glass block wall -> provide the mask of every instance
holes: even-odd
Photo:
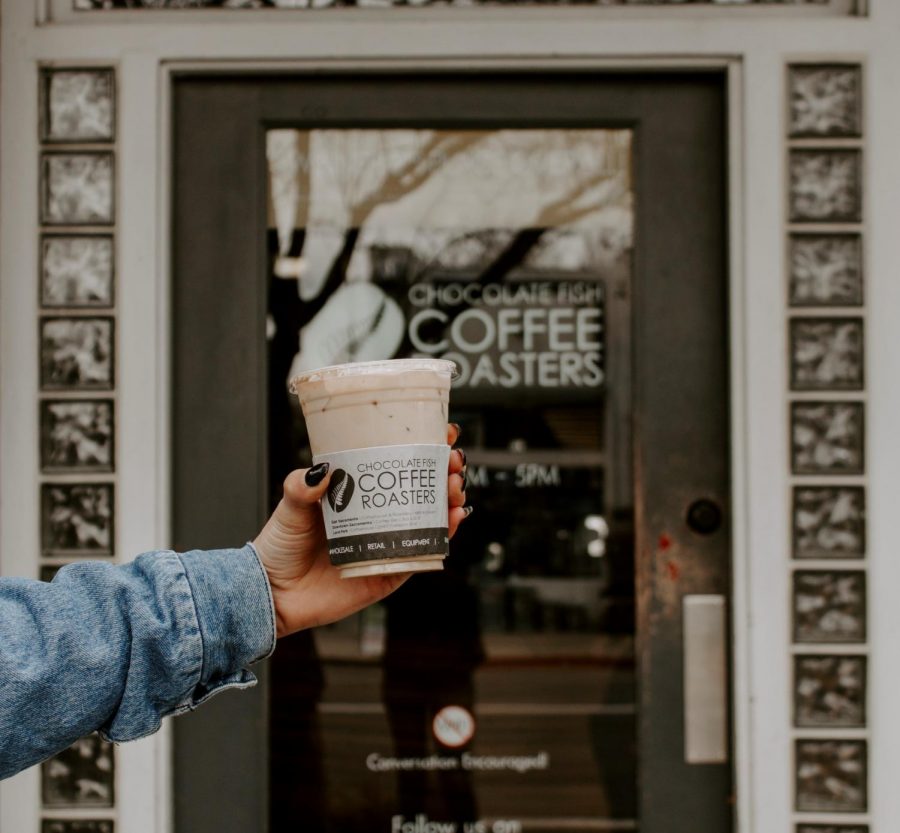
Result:
[[[688,6],[692,5],[732,7],[741,6],[828,6],[832,0],[72,0],[74,9],[80,11],[119,9],[202,9],[206,8],[247,9],[281,8],[286,9],[364,6],[375,7],[403,6],[407,7],[430,6],[472,6],[489,4],[502,5],[575,5],[598,6]]]
[[[114,560],[115,556],[115,288],[115,71],[109,67],[73,68],[53,66],[40,69],[40,217],[38,293],[39,303],[39,430],[41,579],[47,582],[68,563],[84,557]],[[41,765],[42,833],[115,833],[115,755],[113,746],[91,734]]]
[[[854,63],[788,65],[787,212],[788,319],[791,456],[793,705],[794,802],[796,833],[867,833],[868,790],[866,498],[865,407],[865,343],[862,66]]]

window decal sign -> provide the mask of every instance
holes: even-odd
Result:
[[[456,361],[460,374],[456,387],[517,389],[524,388],[597,388],[603,384],[603,308],[604,284],[595,281],[539,280],[481,285],[476,282],[419,283],[409,288],[408,299],[411,309],[408,324],[409,341],[417,352]]]

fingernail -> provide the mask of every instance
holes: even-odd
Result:
[[[464,507],[465,515],[464,519],[469,517],[472,513],[474,511],[474,507],[471,505]]]
[[[466,491],[468,481],[467,476],[467,468],[465,465],[461,471],[462,479],[462,491]]]
[[[460,437],[461,437],[462,431],[460,424],[453,422],[449,424],[454,428],[455,428],[457,433],[456,441],[458,442]]]
[[[329,471],[330,465],[328,462],[323,462],[309,469],[305,476],[306,485],[310,487],[315,487],[322,481]]]
[[[461,457],[463,468],[465,468],[467,463],[467,459],[466,454],[464,450],[460,448],[461,449],[457,449]]]

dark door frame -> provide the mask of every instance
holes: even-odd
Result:
[[[710,777],[710,766],[684,765],[682,715],[680,600],[685,593],[729,593],[729,530],[702,540],[684,527],[683,512],[692,497],[714,495],[728,508],[729,477],[726,75],[720,68],[634,73],[586,70],[417,73],[356,71],[286,75],[195,73],[173,74],[173,469],[173,544],[177,548],[237,545],[253,536],[265,516],[265,282],[247,279],[266,274],[264,127],[377,126],[627,126],[636,128],[635,188],[639,201],[635,248],[636,307],[634,341],[645,347],[635,356],[636,457],[638,549],[639,621],[652,639],[640,639],[640,747],[661,753],[642,757],[641,821],[645,831],[674,831],[674,819],[687,819],[691,830],[730,829],[730,812],[707,798],[690,802],[691,784]],[[175,724],[175,812],[177,833],[266,830],[266,677],[262,668],[260,688],[250,694],[223,696]],[[527,98],[535,89],[555,88],[549,112],[496,116],[511,86]],[[714,389],[724,411],[713,414],[714,430],[701,419],[647,421],[643,413],[687,413]],[[725,804],[731,793],[732,767],[719,765],[716,793]],[[335,88],[356,99],[352,115],[333,106]],[[405,115],[386,118],[384,94],[389,86]],[[715,125],[713,135],[692,133],[700,121]],[[653,191],[662,174],[669,185],[667,194]],[[233,385],[233,379],[255,379],[256,385]],[[692,247],[707,254],[693,264]],[[681,578],[672,582],[672,562]],[[249,327],[247,310],[257,310]],[[460,88],[473,94],[460,100]]]

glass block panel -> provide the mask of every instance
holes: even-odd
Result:
[[[862,473],[864,466],[864,404],[857,402],[793,402],[791,408],[792,471],[796,474],[819,474]]]
[[[830,656],[810,655],[795,657],[794,678],[794,722],[797,727],[864,727],[866,722],[866,658],[861,656]]]
[[[41,547],[43,556],[98,556],[113,555],[113,484],[42,484],[41,493]]]
[[[865,492],[863,488],[846,486],[836,487],[813,486],[809,487],[795,487],[793,491],[793,557],[800,559],[853,558],[862,558],[865,552]]]
[[[45,307],[108,307],[113,305],[113,238],[109,235],[44,235],[41,241],[41,304]]]
[[[867,807],[867,747],[865,741],[853,740],[797,740],[796,745],[796,809],[801,812],[864,812]]]
[[[41,321],[41,387],[46,390],[68,389],[72,390],[111,389],[113,381],[113,318],[46,318]]]
[[[114,71],[107,69],[56,69],[42,72],[42,140],[50,142],[91,142],[112,141],[114,137]]]
[[[790,303],[794,306],[860,306],[863,302],[863,282],[862,241],[859,235],[843,235],[794,234],[790,238]]]
[[[864,643],[866,636],[866,583],[865,573],[861,571],[810,571],[795,571],[793,592],[794,620],[794,641],[800,643]]]
[[[869,833],[869,827],[865,825],[820,824],[799,824],[795,829],[797,833]]]
[[[45,820],[42,822],[41,833],[114,833],[114,822],[110,820]]]
[[[860,222],[862,214],[862,190],[861,153],[857,150],[791,150],[789,162],[790,192],[790,218],[792,222]]]
[[[114,760],[113,745],[102,741],[98,735],[91,735],[75,742],[72,746],[41,764],[42,798],[45,807],[112,807],[114,800]]]
[[[91,153],[44,153],[42,159],[41,206],[41,222],[47,225],[111,225],[114,220],[114,173],[113,154],[108,152]]]
[[[108,9],[195,9],[210,8],[253,9],[278,8],[286,9],[344,7],[375,7],[380,8],[392,6],[411,7],[432,5],[443,6],[469,6],[503,2],[503,0],[460,0],[223,0],[149,0],[72,0],[74,9],[81,11]],[[777,6],[785,5],[800,6],[828,5],[829,0],[563,0],[564,3],[584,5],[613,6],[669,5],[682,6],[686,3],[722,6],[772,5]],[[518,5],[538,5],[540,0],[519,0]]]
[[[790,135],[794,137],[856,137],[861,135],[862,124],[861,109],[862,88],[861,79],[862,72],[860,65],[794,65],[789,68]]]
[[[113,470],[113,400],[46,400],[41,403],[40,425],[41,431],[41,467],[44,472],[109,471]]]
[[[799,391],[808,390],[861,390],[863,386],[863,323],[862,318],[792,318],[790,324],[791,373],[791,389]]]

